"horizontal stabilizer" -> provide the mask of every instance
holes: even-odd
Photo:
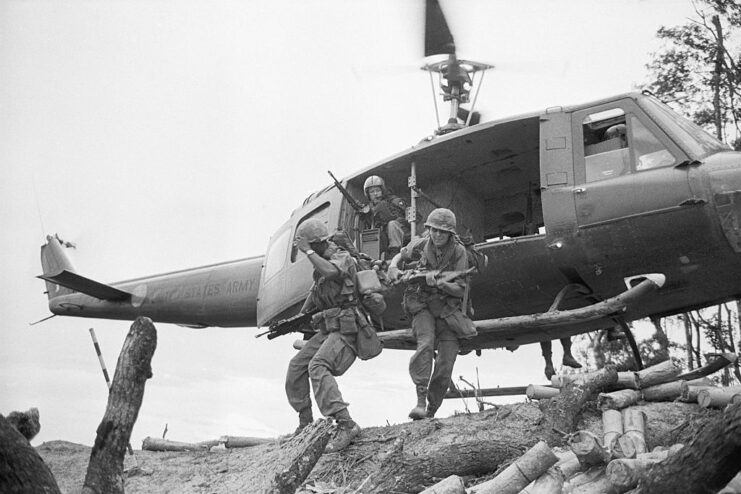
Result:
[[[54,275],[43,274],[37,277],[42,279],[91,296],[102,300],[119,301],[130,299],[132,295],[129,293],[90,279],[67,270],[63,270]]]

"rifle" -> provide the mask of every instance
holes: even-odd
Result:
[[[396,283],[401,282],[409,284],[427,284],[428,277],[432,277],[436,280],[441,280],[444,282],[451,282],[459,277],[463,277],[475,271],[476,267],[472,267],[461,271],[446,271],[442,272],[438,270],[407,270]]]
[[[360,212],[365,213],[369,212],[368,206],[360,203],[355,199],[349,193],[336,178],[329,170],[328,173],[333,180],[336,187],[348,201],[351,206],[357,211]]]
[[[320,311],[314,310],[304,313],[299,313],[291,317],[274,322],[270,325],[268,331],[260,333],[255,336],[257,338],[264,335],[270,340],[283,335],[293,332],[308,332],[305,328],[310,325],[313,315]]]

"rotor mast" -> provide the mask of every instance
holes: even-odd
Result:
[[[422,66],[421,69],[427,71],[432,79],[434,73],[438,74],[438,82],[444,102],[449,102],[450,108],[448,119],[446,124],[441,127],[438,114],[438,127],[436,134],[441,135],[465,127],[470,123],[476,98],[483,79],[483,72],[494,67],[487,64],[457,59],[455,43],[441,8],[437,0],[426,0],[425,25],[425,57],[444,54],[448,55],[447,60]],[[470,94],[474,84],[474,80],[476,72],[481,72],[482,76],[476,86],[476,91],[471,109],[462,109],[461,104],[470,103]],[[437,114],[437,101],[433,83],[433,97]]]

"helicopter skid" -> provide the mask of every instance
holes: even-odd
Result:
[[[542,313],[475,321],[478,335],[468,340],[461,340],[461,352],[466,352],[474,349],[508,347],[516,347],[520,345],[575,335],[615,325],[614,317],[624,314],[631,305],[648,296],[664,285],[665,277],[661,274],[647,274],[624,279],[629,289],[613,297],[584,307],[562,311],[554,310]],[[413,350],[417,345],[410,329],[379,332],[379,336],[385,348]]]

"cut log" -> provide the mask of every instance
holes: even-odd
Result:
[[[736,354],[732,353],[722,353],[724,354],[710,355],[706,355],[706,359],[708,360],[708,364],[692,371],[679,375],[678,379],[689,381],[706,376],[710,375],[735,362],[738,358]]]
[[[704,408],[720,408],[729,404],[734,395],[741,393],[741,386],[733,386],[731,387],[727,387],[709,388],[699,391],[697,397],[697,401],[700,406]]]
[[[555,465],[550,468],[536,480],[532,482],[521,491],[520,494],[561,494],[565,479],[563,473]]]
[[[741,403],[741,394],[736,394],[732,396],[730,405],[733,405]]]
[[[527,388],[526,393],[527,397],[533,400],[548,399],[560,394],[560,389],[549,386],[536,385],[530,384]]]
[[[517,494],[529,484],[540,476],[559,460],[544,441],[540,441],[493,479],[468,489],[470,494]]]
[[[204,451],[220,444],[219,440],[206,441],[197,443],[191,443],[181,442],[157,438],[147,437],[143,440],[142,446],[142,450],[155,451]]]
[[[606,393],[601,393],[598,395],[597,404],[601,410],[613,409],[611,410],[620,410],[636,404],[640,399],[641,395],[640,391],[629,389],[625,389]]]
[[[690,384],[697,381],[681,381],[682,385],[682,389],[681,394],[679,398],[680,401],[690,403],[697,403],[698,395],[701,390],[707,389],[716,388],[716,386],[710,385],[702,385]]]
[[[642,389],[669,381],[676,380],[680,374],[682,369],[680,360],[671,358],[660,363],[636,372],[636,382],[639,388]]]
[[[636,487],[640,479],[651,466],[663,461],[677,450],[666,450],[641,454],[633,459],[624,458],[611,460],[606,469],[606,474],[611,483],[622,492]]]
[[[613,453],[616,458],[635,458],[639,455],[647,451],[645,436],[645,414],[641,411],[629,408],[622,411],[624,433],[618,439],[613,449]]]
[[[156,329],[149,318],[139,317],[133,323],[123,345],[118,361],[113,381],[109,393],[108,403],[103,419],[98,428],[83,488],[83,494],[102,492],[124,494],[123,474],[123,462],[126,449],[129,442],[132,430],[141,406],[146,380],[152,377],[151,362],[156,346],[157,338]]]
[[[622,413],[618,410],[609,409],[602,412],[603,434],[603,445],[608,452],[612,452],[618,439],[624,433],[622,417]]]
[[[468,389],[461,389],[455,388],[451,387],[444,397],[444,399],[473,398],[478,397],[507,396],[522,395],[526,394],[527,386],[500,387],[494,388]]]
[[[660,494],[675,494],[681,492],[706,493],[717,492],[732,480],[741,467],[741,403],[728,407],[717,419],[706,422],[693,441],[678,452],[672,455],[665,461],[653,466],[640,480],[639,487],[643,493]]]
[[[0,492],[7,493],[44,493],[55,494],[61,492],[51,471],[36,450],[32,447],[28,441],[4,416],[0,415]]]
[[[568,443],[573,453],[575,454],[583,468],[587,468],[605,464],[609,461],[610,455],[605,449],[596,435],[586,431],[579,431],[569,436]]]
[[[218,440],[224,444],[226,448],[239,448],[252,447],[263,444],[267,444],[275,441],[275,439],[263,438],[250,437],[232,436],[223,436]]]
[[[638,384],[636,381],[636,377],[635,372],[629,371],[623,372],[618,372],[618,380],[615,386],[618,389],[638,389]]]
[[[583,374],[581,378],[572,380],[566,383],[559,395],[549,400],[541,401],[545,425],[551,432],[547,438],[549,444],[555,445],[560,443],[561,439],[557,434],[562,433],[569,433],[575,431],[578,418],[590,396],[617,382],[617,372],[614,366],[607,366],[602,369],[593,373]]]
[[[642,389],[642,396],[645,401],[672,401],[679,398],[681,396],[682,388],[682,383],[685,381],[671,381]]]
[[[452,475],[419,493],[421,494],[466,494],[464,483],[460,477],[456,475]]]
[[[617,492],[608,479],[605,474],[605,465],[598,467],[593,467],[585,472],[577,474],[572,477],[565,482],[562,492],[566,494],[617,494]]]

